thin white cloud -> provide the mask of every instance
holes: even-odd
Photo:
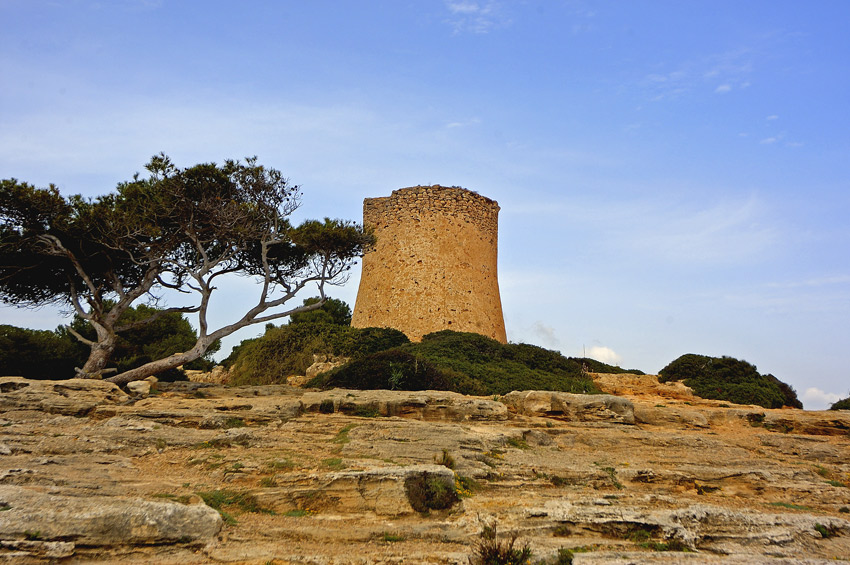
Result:
[[[778,115],[774,114],[766,117],[766,120],[769,121],[773,121],[778,119],[779,117]]]
[[[834,403],[838,401],[842,398],[839,394],[824,391],[815,387],[810,387],[805,390],[801,399],[806,409],[811,410],[826,410]]]
[[[724,84],[717,87],[714,92],[716,93],[723,94],[730,92],[732,90],[732,86],[728,84]]]
[[[531,328],[531,332],[535,339],[533,342],[539,344],[543,347],[551,349],[559,349],[560,342],[556,335],[554,328],[545,324],[541,321],[536,321]]]
[[[764,144],[766,145],[773,144],[780,140],[780,137],[772,136],[770,137],[764,138],[760,140],[760,144]]]
[[[472,0],[445,0],[445,5],[450,14],[446,22],[453,28],[455,33],[467,32],[477,34],[483,34],[509,26],[511,22],[502,3],[495,0],[478,1]]]
[[[456,121],[448,123],[445,127],[449,129],[460,128],[477,125],[481,123],[481,120],[478,118],[471,118],[469,119],[460,121]]]
[[[751,196],[743,200],[732,200],[695,210],[678,204],[662,205],[642,212],[646,225],[640,226],[640,231],[632,232],[627,240],[634,250],[645,256],[653,256],[665,262],[682,263],[733,263],[760,255],[776,243],[779,236],[773,227],[760,222],[763,216],[762,205],[758,198]]]

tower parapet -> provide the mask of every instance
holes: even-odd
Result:
[[[506,336],[497,277],[498,202],[465,189],[435,185],[404,188],[393,191],[390,197],[364,199],[364,225],[372,230],[376,237],[376,245],[364,255],[361,279],[351,324],[356,327],[389,327],[401,330],[412,340],[418,341],[426,334],[445,329],[478,333],[506,343]]]

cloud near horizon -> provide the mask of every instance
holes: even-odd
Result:
[[[587,357],[610,365],[619,366],[622,360],[621,356],[610,348],[603,346],[591,346],[586,353]]]
[[[826,410],[834,403],[842,399],[841,395],[831,392],[827,392],[815,387],[810,387],[805,390],[801,397],[802,403],[803,401],[806,410]]]

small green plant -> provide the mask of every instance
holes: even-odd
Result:
[[[274,511],[261,507],[255,497],[248,493],[229,490],[216,490],[214,491],[205,491],[197,493],[207,505],[216,510],[220,513],[226,524],[231,525],[235,525],[236,521],[229,513],[224,510],[226,508],[235,507],[244,512],[275,514]]]
[[[450,469],[455,469],[455,461],[451,454],[449,453],[447,449],[442,449],[442,453],[435,456],[435,461],[437,465],[442,465]]]
[[[287,517],[302,517],[311,515],[315,513],[315,512],[305,509],[291,509],[293,510],[286,511],[283,515]]]
[[[640,546],[653,551],[664,552],[689,552],[692,550],[682,542],[674,539],[667,542],[650,541],[639,544]]]
[[[5,502],[0,502],[0,512],[12,510],[12,506],[9,503]]]
[[[815,472],[822,477],[827,478],[831,477],[832,473],[826,468],[822,466],[818,465],[816,466],[815,467]]]
[[[444,477],[427,473],[422,473],[407,477],[404,484],[408,500],[413,509],[424,514],[432,510],[441,510],[449,508],[458,502],[459,498],[457,491],[457,474],[453,484],[446,481]]]
[[[478,486],[473,478],[455,473],[454,483],[456,495],[460,498],[468,498],[473,496],[475,490]]]
[[[322,464],[326,467],[331,470],[340,470],[345,469],[346,465],[341,458],[330,458],[322,460]]]
[[[227,419],[223,422],[222,427],[226,429],[235,428],[239,428],[247,426],[243,419],[236,417],[232,417]]]
[[[651,532],[644,529],[636,529],[629,534],[629,540],[636,543],[641,543],[648,542],[652,536]]]
[[[799,505],[791,503],[781,502],[772,502],[768,505],[772,506],[795,510],[811,511],[812,509],[811,507],[803,505]]]
[[[601,470],[607,473],[611,480],[613,485],[619,490],[625,488],[623,484],[619,482],[616,476],[616,470],[614,467],[606,466],[602,467],[599,463],[595,463]]]
[[[276,480],[274,476],[268,476],[262,478],[259,483],[261,487],[270,488],[278,486]]]
[[[274,471],[283,470],[290,470],[296,467],[294,463],[288,459],[284,459],[280,460],[274,460],[267,463],[268,467]]]
[[[825,539],[836,536],[838,532],[837,528],[833,527],[828,527],[822,524],[818,523],[813,527],[821,536],[821,537]]]
[[[406,537],[402,535],[384,532],[381,538],[383,541],[392,543],[397,542],[402,542],[406,540]]]
[[[839,487],[845,487],[846,489],[847,485],[846,484],[840,481],[836,480],[828,480],[827,483],[828,484],[832,486]]]
[[[357,424],[348,424],[341,428],[332,441],[342,445],[346,444],[350,442],[349,432],[357,426]]]
[[[40,531],[30,531],[28,530],[24,532],[24,535],[26,539],[32,541],[36,541],[41,539],[42,535]]]
[[[470,563],[477,565],[524,565],[530,563],[533,553],[527,543],[520,548],[516,547],[517,534],[512,534],[509,540],[499,540],[497,536],[497,525],[484,524],[479,540],[474,547],[474,559],[470,559]]]
[[[571,549],[565,548],[560,548],[556,554],[556,558],[554,562],[555,565],[572,565],[574,558],[574,553]]]
[[[553,529],[553,535],[556,537],[568,537],[572,535],[571,529],[565,524],[560,524]]]
[[[839,510],[840,513],[850,513],[850,507],[844,506],[842,506]],[[1,511],[4,508],[0,508]]]
[[[323,414],[330,414],[334,413],[335,409],[334,402],[330,399],[325,399],[321,401],[319,408],[319,412]]]
[[[524,438],[517,438],[511,437],[506,440],[507,445],[518,449],[525,450],[530,448],[530,447]]]

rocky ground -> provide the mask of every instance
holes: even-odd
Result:
[[[660,384],[651,376],[599,375],[596,380],[609,395],[588,396],[546,392],[515,392],[500,398],[467,397],[447,392],[308,391],[283,385],[233,388],[205,383],[158,384],[150,394],[125,392],[103,381],[34,381],[0,377],[0,561],[19,563],[469,563],[484,525],[495,525],[500,536],[518,535],[516,546],[530,545],[534,562],[566,563],[569,548],[576,564],[675,563],[824,563],[850,559],[850,413],[773,410],[696,399],[680,384]]]

